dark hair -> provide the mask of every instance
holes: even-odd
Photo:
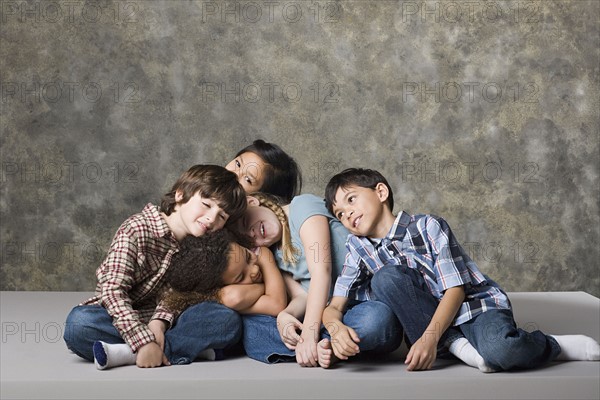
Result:
[[[335,196],[339,188],[346,188],[353,185],[371,189],[375,189],[378,183],[382,183],[386,185],[389,191],[389,195],[386,202],[389,207],[390,211],[392,211],[394,205],[393,192],[385,177],[379,172],[375,170],[359,168],[348,168],[333,176],[329,181],[325,189],[325,205],[329,212],[333,214],[333,206],[335,203]]]
[[[223,275],[229,265],[229,254],[232,243],[239,243],[243,246],[248,244],[246,238],[226,229],[222,229],[197,237],[189,235],[184,238],[180,245],[179,252],[174,255],[164,278],[169,289],[165,292],[162,298],[165,306],[172,311],[182,311],[189,306],[205,301],[218,301],[218,291],[224,286]]]
[[[264,176],[263,184],[260,191],[281,197],[286,203],[290,203],[293,197],[301,192],[302,184],[302,179],[301,172],[295,160],[278,146],[274,144],[258,139],[248,146],[239,151],[235,156],[235,158],[246,152],[252,152],[261,158],[267,165],[263,172]]]
[[[181,205],[185,203],[199,191],[202,197],[214,199],[218,204],[229,216],[228,223],[241,217],[245,213],[247,206],[246,194],[243,188],[237,179],[237,175],[218,165],[194,165],[181,175],[170,191],[163,196],[161,203],[161,211],[168,215],[174,212],[177,204],[175,197],[178,190],[182,193]]]

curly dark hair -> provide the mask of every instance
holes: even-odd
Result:
[[[193,236],[186,236],[181,243],[179,252],[173,256],[170,266],[165,275],[165,282],[168,288],[162,296],[163,305],[169,310],[182,312],[186,308],[194,304],[206,301],[219,301],[218,292],[224,286],[223,275],[227,268],[229,261],[229,253],[233,242],[247,247],[249,239],[226,228],[197,237]]]

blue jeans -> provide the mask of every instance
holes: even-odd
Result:
[[[484,312],[457,327],[450,327],[441,337],[438,348],[442,355],[446,354],[443,343],[450,343],[463,335],[477,350],[489,366],[497,370],[507,370],[519,368],[535,368],[556,358],[561,350],[555,339],[538,331],[529,333],[517,327],[511,310],[499,309]],[[423,278],[419,272],[405,266],[386,266],[375,274],[371,282],[371,287],[376,298],[391,307],[404,329],[410,345],[424,334],[440,302],[429,291]]]
[[[391,308],[403,327],[409,346],[416,342],[425,332],[439,304],[438,300],[432,295],[419,271],[403,266],[389,265],[379,270],[373,277],[371,281],[371,287],[374,297]],[[439,341],[438,351],[442,356],[446,354],[444,347],[445,342],[449,343],[463,335],[455,328],[451,328],[445,331]]]
[[[343,323],[356,331],[361,340],[359,344],[361,354],[378,353],[390,353],[400,346],[402,339],[402,329],[391,310],[385,304],[375,301],[351,303],[343,318]],[[267,363],[291,362],[296,360],[294,351],[287,348],[282,341],[277,328],[277,321],[275,317],[264,315],[246,315],[242,317],[244,326],[243,341],[245,350],[247,355],[256,360]],[[321,327],[320,338],[330,338],[329,334],[325,328]]]
[[[459,326],[464,335],[477,350],[489,366],[496,370],[526,369],[539,367],[555,359],[561,351],[560,347],[554,338],[545,334],[538,330],[531,332],[525,331],[517,327],[511,310],[501,309],[496,309],[484,312]]]
[[[165,355],[172,364],[188,364],[194,361],[204,349],[222,349],[237,343],[241,337],[241,317],[234,311],[222,305],[212,302],[205,302],[190,307],[181,314],[172,327],[165,332]],[[80,357],[90,361],[94,360],[92,348],[94,342],[99,340],[109,343],[124,343],[123,339],[112,323],[112,319],[104,307],[97,305],[87,305],[73,308],[67,318],[64,337],[67,347]]]

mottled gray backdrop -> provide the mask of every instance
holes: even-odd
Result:
[[[93,291],[96,271],[119,224],[150,201],[157,202],[183,170],[195,163],[225,164],[237,151],[257,137],[279,144],[297,159],[304,174],[304,192],[323,194],[326,181],[336,172],[351,165],[380,169],[395,189],[396,207],[414,213],[430,212],[446,217],[458,236],[480,267],[510,291],[548,291],[581,290],[600,296],[599,259],[599,1],[302,1],[298,0],[254,1],[2,1],[0,34],[1,114],[1,290]]]

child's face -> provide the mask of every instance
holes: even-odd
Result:
[[[267,165],[259,156],[251,152],[244,152],[226,165],[225,168],[230,171],[235,173],[238,177],[238,180],[247,193],[250,193],[260,191],[264,182],[264,171]]]
[[[226,270],[223,275],[223,282],[225,285],[236,284],[243,284],[262,283],[263,281],[261,270],[257,262],[257,256],[250,250],[236,243],[232,243],[230,252],[229,253],[229,262]]]
[[[175,206],[176,214],[179,219],[179,224],[186,235],[201,236],[208,232],[218,230],[223,228],[229,216],[218,204],[214,199],[208,198],[203,198],[199,191],[185,203],[180,203]],[[176,201],[180,202],[183,194],[176,192]]]
[[[266,207],[260,206],[258,200],[248,195],[248,205],[247,210],[243,217],[238,220],[237,225],[237,229],[251,237],[255,246],[261,246],[268,247],[280,241],[282,237],[282,227],[279,220],[273,211]]]
[[[374,237],[377,225],[382,218],[385,209],[384,204],[388,195],[382,196],[378,191],[380,183],[375,189],[365,188],[360,186],[354,185],[338,189],[335,196],[335,203],[332,208],[334,214],[351,233],[358,236]]]

